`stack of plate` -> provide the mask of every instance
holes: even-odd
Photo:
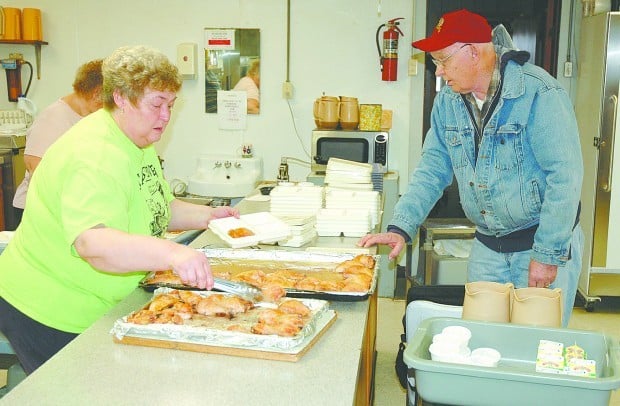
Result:
[[[330,209],[349,209],[364,210],[368,212],[370,216],[370,224],[371,228],[375,227],[380,222],[381,206],[380,192],[376,191],[356,190],[351,190],[327,187],[325,193],[325,208]],[[343,218],[343,221],[348,220]]]
[[[278,242],[278,245],[289,247],[300,247],[313,240],[318,235],[315,227],[316,221],[316,216],[287,216],[285,217],[279,217],[283,222],[289,225],[290,233],[291,235],[289,239]]]
[[[270,193],[270,212],[274,215],[279,217],[290,216],[314,216],[323,207],[324,193],[323,187],[315,185],[309,182],[297,183],[299,184],[289,183],[282,183],[275,187]]]
[[[338,236],[343,235],[349,237],[360,237],[366,235],[371,229],[371,221],[369,211],[364,209],[332,209],[326,208],[320,210],[316,216],[316,228],[318,236]]]
[[[326,169],[325,184],[333,187],[358,190],[373,190],[372,175],[373,169],[373,165],[369,164],[335,158],[330,158]]]

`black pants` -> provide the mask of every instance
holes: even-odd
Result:
[[[0,330],[6,337],[10,343],[26,374],[30,374],[76,337],[77,334],[65,332],[48,327],[34,320],[22,313],[7,302],[2,298],[0,298]]]

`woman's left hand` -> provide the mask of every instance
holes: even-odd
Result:
[[[219,206],[221,207],[216,207],[211,209],[211,215],[209,220],[217,219],[220,218],[231,217],[239,218],[239,211],[238,209],[227,206]]]

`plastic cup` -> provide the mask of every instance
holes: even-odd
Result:
[[[500,352],[492,348],[487,348],[484,347],[475,349],[471,352],[470,361],[471,364],[479,366],[492,367],[497,367],[498,364],[501,358]]]
[[[448,326],[443,329],[441,334],[448,337],[452,342],[457,342],[461,349],[462,348],[467,347],[471,338],[472,332],[467,328],[462,326],[458,326],[454,325],[455,326]]]

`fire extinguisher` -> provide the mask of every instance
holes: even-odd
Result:
[[[383,81],[397,81],[398,51],[398,43],[399,35],[403,36],[404,35],[398,26],[400,20],[405,18],[395,18],[379,26],[376,33],[376,43],[379,55]],[[379,39],[379,33],[383,27],[387,27],[387,30],[383,34],[383,53],[381,50]]]

